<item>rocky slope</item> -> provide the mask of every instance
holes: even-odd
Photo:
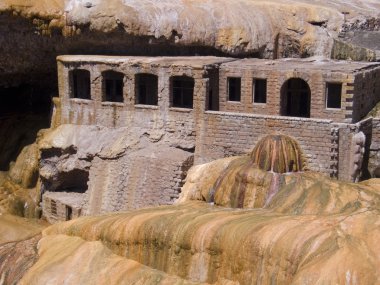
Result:
[[[208,193],[227,167],[240,158],[229,158],[196,167],[190,173],[184,189],[186,196],[180,205],[142,209],[128,212],[81,218],[52,226],[44,230],[32,265],[22,277],[20,284],[45,284],[49,280],[69,280],[74,283],[89,284],[119,284],[121,279],[128,284],[189,284],[188,282],[204,282],[216,284],[380,284],[380,248],[377,238],[380,233],[380,203],[379,180],[375,179],[357,184],[339,183],[319,174],[298,172],[288,175],[287,183],[279,184],[280,188],[265,207],[253,209],[235,209],[222,207],[199,201],[186,201],[194,198],[204,200],[203,193]],[[18,261],[26,260],[21,252]]]

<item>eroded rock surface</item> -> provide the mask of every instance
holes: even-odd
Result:
[[[174,284],[181,285],[200,284],[184,280],[176,276],[171,276],[161,271],[155,270],[132,260],[121,257],[116,255],[99,241],[87,242],[80,238],[61,235],[43,237],[39,242],[38,249],[39,259],[32,268],[21,280],[18,284],[32,285],[43,284],[102,284],[163,284],[171,285]]]
[[[148,208],[99,216],[89,216],[53,225],[43,231],[43,239],[39,242],[38,257],[34,254],[33,265],[22,276],[21,284],[44,284],[49,280],[71,280],[78,283],[91,284],[134,282],[138,284],[187,284],[193,282],[216,284],[341,284],[377,284],[380,279],[380,248],[377,238],[380,233],[380,181],[375,179],[356,184],[336,181],[318,173],[308,172],[277,173],[263,170],[245,162],[252,161],[248,155],[219,160],[193,168],[190,172],[179,205]],[[272,183],[263,183],[262,178],[273,179],[277,175],[282,175],[275,192],[271,192]],[[234,208],[235,193],[243,197],[245,209]],[[260,204],[245,205],[246,198],[251,201],[265,202]],[[22,253],[16,266],[23,266],[24,257]],[[217,195],[221,188],[227,195]],[[244,175],[239,174],[243,162]],[[110,276],[105,272],[115,272]],[[265,197],[262,201],[256,197]]]
[[[227,1],[223,0],[203,1],[188,1],[184,0],[168,1],[135,0],[87,1],[68,1],[61,0],[49,1],[5,0],[0,5],[0,18],[1,68],[0,85],[13,86],[21,82],[42,83],[56,85],[55,72],[55,56],[62,54],[116,54],[165,55],[226,54],[240,56],[256,56],[269,58],[319,55],[330,56],[336,38],[341,30],[367,29],[365,25],[355,25],[355,23],[369,21],[378,18],[379,3],[374,1],[349,1],[333,0],[329,1],[285,0],[278,1],[266,0],[257,1],[249,0]],[[341,12],[349,12],[345,17]]]
[[[82,214],[89,215],[172,203],[178,196],[188,169],[193,165],[193,153],[174,146],[169,140],[153,130],[149,131],[141,128],[119,128],[115,129],[102,127],[88,126],[63,125],[46,135],[39,145],[41,151],[40,174],[43,193],[47,191],[54,192],[54,200],[64,202],[71,193],[72,198],[82,201]],[[53,213],[48,200],[44,200],[43,205],[44,215],[52,222],[66,218]],[[77,207],[75,203],[68,203],[69,205]],[[79,194],[83,195],[80,199]]]
[[[88,241],[100,240],[115,253],[137,261],[154,268],[194,281],[214,283],[219,279],[225,279],[244,284],[268,283],[283,284],[341,284],[346,282],[346,277],[358,284],[377,284],[379,279],[380,251],[377,241],[379,218],[378,210],[374,209],[362,208],[351,214],[299,215],[282,214],[266,210],[235,210],[211,206],[201,202],[195,202],[179,206],[168,206],[100,217],[87,217],[51,227],[43,233],[48,236],[59,234],[79,236]]]
[[[34,263],[38,259],[37,248],[37,244],[41,237],[41,230],[48,226],[47,223],[37,220],[31,219],[27,219],[2,213],[0,213],[0,284],[18,284],[18,282],[25,273]]]
[[[378,189],[379,180],[373,179],[356,184],[343,182],[331,179],[327,176],[316,172],[298,172],[281,174],[262,170],[252,164],[250,156],[242,156],[222,159],[206,164],[192,167],[189,172],[178,203],[182,203],[191,200],[200,200],[226,207],[241,208],[264,208],[285,214],[311,214],[315,215],[339,213],[352,213],[363,207],[374,209],[380,208],[380,193]]]

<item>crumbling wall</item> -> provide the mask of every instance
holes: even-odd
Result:
[[[49,223],[53,223],[70,220],[81,216],[83,196],[84,195],[79,193],[57,192],[46,192],[43,196],[42,203],[43,217],[46,218]]]
[[[94,159],[90,173],[89,191],[86,193],[86,197],[84,203],[84,214],[91,215],[101,213],[133,209],[150,206],[166,205],[171,204],[178,198],[188,169],[193,165],[193,154],[179,149],[169,147],[161,144],[162,145],[152,145],[133,152],[128,153],[124,156],[113,160],[103,159],[98,157]]]
[[[364,118],[376,105],[380,99],[380,67],[360,73],[355,76],[353,100],[353,117],[354,123]]]
[[[67,207],[72,207],[71,214],[72,218],[77,214],[94,214],[167,204],[173,203],[179,196],[187,171],[193,164],[193,149],[188,149],[180,138],[175,145],[171,139],[162,134],[157,136],[156,131],[142,128],[109,128],[97,126],[73,125],[62,125],[46,135],[40,145],[41,152],[40,171],[43,196],[43,210],[49,221],[67,220]],[[73,174],[71,186],[75,186],[75,174],[82,170],[79,174],[88,173],[88,182],[85,189],[78,190],[74,187],[68,187],[69,176]],[[54,211],[51,207],[51,200],[53,201]],[[73,209],[78,209],[77,213]]]

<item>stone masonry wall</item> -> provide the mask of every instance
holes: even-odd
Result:
[[[346,111],[347,109],[351,110],[351,105],[346,100],[350,84],[352,85],[354,79],[352,75],[336,72],[304,71],[287,71],[248,69],[241,68],[237,69],[225,68],[222,66],[220,73],[220,111],[280,116],[281,110],[281,91],[282,87],[287,80],[293,78],[301,78],[307,82],[311,91],[311,102],[310,117],[318,119],[328,118],[337,122],[343,122],[347,120]],[[342,83],[342,102],[341,109],[326,109],[326,82],[337,82]],[[267,104],[253,102],[253,80],[256,79],[267,79]],[[236,102],[228,101],[227,77],[241,77],[241,102]]]
[[[322,120],[295,118],[277,117],[220,112],[214,112],[208,111],[204,117],[204,123],[200,126],[199,135],[201,138],[198,143],[195,155],[195,164],[208,162],[218,158],[235,155],[240,155],[249,153],[255,145],[263,136],[275,133],[281,133],[291,136],[297,140],[304,152],[309,170],[319,171],[328,174],[333,174],[333,166],[336,159],[331,157],[331,149],[337,149],[337,142],[334,138],[334,128],[335,126],[331,120]]]
[[[166,134],[166,139],[175,145],[183,145],[183,147],[193,149],[195,140],[195,113],[200,112],[195,103],[193,109],[175,108],[170,106],[170,77],[185,75],[194,78],[195,82],[194,91],[194,102],[198,101],[197,96],[201,96],[202,92],[201,88],[205,70],[186,67],[176,67],[164,68],[156,66],[130,66],[121,64],[117,66],[102,64],[81,63],[69,64],[64,64],[59,62],[58,66],[60,73],[59,82],[59,86],[61,97],[61,124],[73,124],[96,125],[110,127],[137,127],[156,132],[158,139]],[[139,73],[150,73],[158,76],[158,105],[135,105],[135,74]],[[118,72],[122,72],[125,76],[124,81],[124,102],[102,102],[102,87],[101,72],[111,69]],[[70,98],[69,73],[73,68],[77,68],[89,70],[91,75],[91,93],[92,100],[87,100],[74,98]]]
[[[353,119],[355,123],[365,117],[380,100],[380,69],[379,67],[375,69],[369,70],[362,73],[357,74],[355,77],[354,89],[353,94]]]
[[[81,205],[83,197],[83,194],[74,193],[58,192],[46,192],[43,196],[42,203],[42,207],[43,215],[49,223],[53,223],[60,222],[68,220],[68,207],[70,207],[72,212],[71,215],[71,219],[78,218],[81,214]]]

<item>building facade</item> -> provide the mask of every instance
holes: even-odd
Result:
[[[108,56],[58,56],[59,99],[55,99],[56,106],[52,124],[56,126],[67,124],[100,126],[113,129],[144,130],[148,133],[160,134],[166,144],[186,152],[177,163],[180,170],[184,159],[189,167],[189,156],[197,164],[228,156],[245,154],[250,151],[259,139],[268,134],[281,133],[295,138],[303,150],[308,168],[344,181],[357,181],[364,175],[368,176],[375,172],[380,144],[379,128],[380,118],[365,118],[366,114],[380,101],[380,63],[349,62],[313,59],[284,59],[280,60],[242,59],[211,57],[115,57]],[[157,183],[146,187],[160,187]],[[179,194],[181,182],[176,185]]]

